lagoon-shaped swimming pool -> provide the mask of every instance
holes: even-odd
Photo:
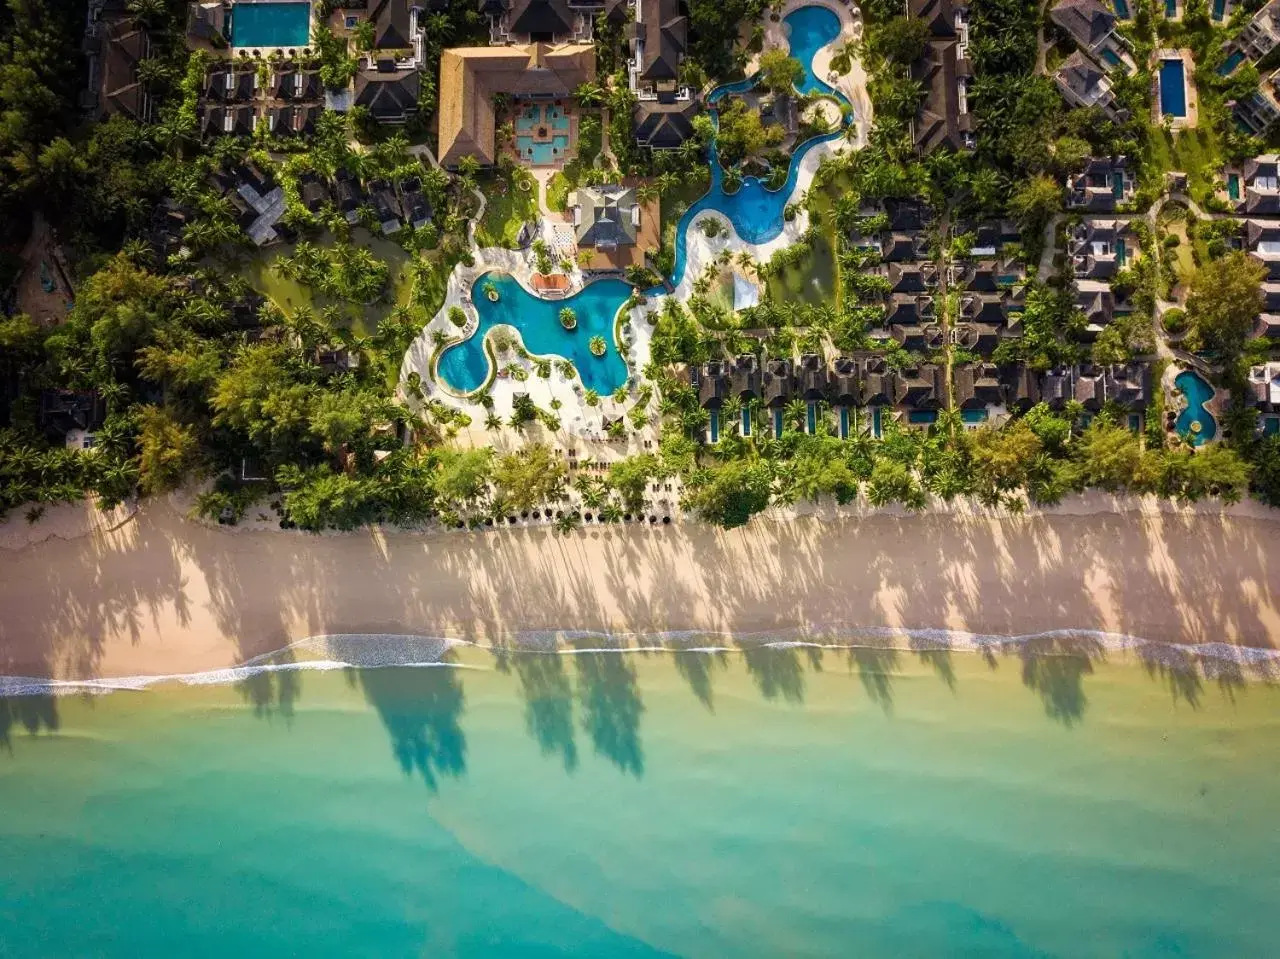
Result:
[[[559,300],[545,300],[530,293],[512,276],[490,272],[479,277],[473,286],[472,299],[480,320],[476,331],[469,338],[444,350],[436,366],[436,378],[457,393],[470,393],[482,387],[490,376],[491,363],[483,345],[486,334],[496,325],[509,325],[519,333],[526,349],[535,356],[568,359],[574,364],[585,387],[605,397],[627,382],[627,367],[617,349],[614,332],[614,318],[631,294],[631,286],[619,279],[603,279],[592,282],[574,296]],[[571,307],[578,317],[575,330],[565,330],[558,317],[562,308]],[[602,358],[590,354],[589,340],[596,335],[604,337],[608,348]],[[499,297],[495,303],[484,292],[487,283],[492,283]]]
[[[1187,400],[1187,405],[1177,417],[1175,428],[1192,446],[1197,447],[1213,439],[1216,435],[1216,421],[1205,405],[1214,396],[1215,390],[1201,375],[1193,371],[1184,371],[1176,376],[1174,383],[1175,387],[1184,394]]]
[[[707,211],[714,211],[726,216],[743,242],[756,245],[769,242],[781,233],[785,225],[784,208],[794,192],[801,161],[817,145],[842,137],[843,130],[805,141],[794,150],[785,183],[777,190],[768,189],[758,177],[746,177],[735,193],[725,193],[723,171],[713,146],[710,159],[711,183],[709,191],[689,208],[678,224],[676,238],[676,256],[671,282],[678,286],[683,276],[687,253],[687,233],[698,215]],[[823,93],[847,105],[847,99],[813,72],[813,59],[818,51],[832,42],[841,34],[840,17],[824,6],[807,6],[789,13],[782,21],[789,37],[791,53],[804,66],[804,75],[796,89],[802,93]],[[708,97],[708,104],[715,117],[715,104],[726,95],[745,92],[754,86],[754,77],[719,86]]]

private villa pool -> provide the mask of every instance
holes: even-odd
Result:
[[[1130,11],[1127,0],[1115,0],[1115,11],[1117,16],[1123,19],[1129,19],[1130,15]]]
[[[443,350],[436,365],[436,379],[458,394],[471,393],[485,385],[491,375],[491,362],[484,345],[485,335],[495,326],[506,325],[516,329],[530,355],[570,361],[575,365],[584,386],[605,397],[627,382],[628,370],[615,344],[614,319],[631,294],[631,286],[620,279],[600,279],[589,284],[580,292],[566,299],[548,300],[533,295],[509,274],[484,273],[472,285],[472,300],[480,321],[474,333],[465,340]],[[566,331],[558,316],[564,307],[573,308],[577,317],[576,329]],[[590,354],[589,342],[594,335],[604,337],[608,349],[601,358]],[[499,297],[493,302],[484,290],[490,282]]]
[[[1224,62],[1218,69],[1219,75],[1226,76],[1232,73],[1245,59],[1245,55],[1242,51],[1236,50],[1230,54]]]
[[[524,104],[514,120],[515,137],[517,153],[522,160],[534,166],[544,166],[562,162],[566,159],[570,146],[570,118],[561,104],[557,102],[542,103],[535,102]]]
[[[1161,59],[1159,75],[1160,109],[1162,114],[1184,119],[1187,115],[1187,99],[1184,61],[1180,58]]]
[[[841,138],[843,130],[808,139],[796,148],[791,158],[786,181],[778,190],[771,190],[757,177],[745,177],[740,188],[734,193],[725,192],[723,171],[713,145],[710,164],[712,180],[709,191],[689,208],[678,225],[676,236],[676,257],[671,283],[678,286],[683,276],[687,250],[687,234],[690,226],[701,213],[711,209],[724,215],[744,242],[757,245],[769,242],[781,233],[785,225],[784,210],[794,191],[801,162],[810,150],[822,143]],[[847,106],[846,98],[813,73],[813,60],[816,53],[839,37],[842,23],[835,13],[823,6],[805,6],[790,13],[782,20],[791,42],[791,52],[804,66],[804,75],[797,89],[803,93],[823,93]],[[708,103],[715,118],[715,104],[726,95],[745,92],[754,86],[754,77],[719,86],[708,95]]]
[[[1213,439],[1216,434],[1216,421],[1205,405],[1214,396],[1215,390],[1201,375],[1193,371],[1184,371],[1175,377],[1174,386],[1186,397],[1187,405],[1176,418],[1175,429],[1195,448]]]
[[[236,48],[303,48],[309,45],[311,6],[310,2],[275,2],[251,2],[236,2],[228,13],[230,45]]]

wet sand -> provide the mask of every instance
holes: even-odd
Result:
[[[180,673],[227,667],[315,634],[381,632],[446,635],[485,642],[511,640],[520,632],[571,629],[645,633],[687,630],[742,634],[794,630],[812,634],[859,627],[942,628],[1008,636],[1064,629],[1095,630],[1187,644],[1222,642],[1266,648],[1280,645],[1280,562],[1276,560],[1278,527],[1255,505],[1228,512],[1097,512],[1098,502],[1079,501],[1055,514],[1018,517],[944,514],[797,517],[781,522],[760,519],[729,533],[690,523],[654,528],[595,528],[560,537],[545,529],[429,534],[373,531],[321,536],[274,532],[232,532],[187,521],[167,503],[150,503],[120,527],[0,552],[0,675],[71,678]]]

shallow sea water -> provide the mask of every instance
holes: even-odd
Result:
[[[1171,672],[1121,651],[1087,656],[796,647],[687,652],[502,653],[459,647],[440,666],[266,671],[229,684],[161,686],[94,696],[26,696],[0,702],[0,956],[280,956],[808,955],[819,956],[1258,956],[1272,954],[1280,923],[1280,842],[1273,824],[1280,787],[1280,691],[1266,683]]]

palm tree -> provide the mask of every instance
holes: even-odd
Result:
[[[606,93],[602,86],[593,81],[588,81],[579,85],[574,92],[574,96],[581,106],[587,107],[598,106],[604,101]]]
[[[659,187],[651,181],[645,181],[636,188],[636,195],[638,200],[642,203],[648,203],[658,199],[660,195]]]
[[[139,24],[146,26],[154,26],[164,17],[166,8],[163,0],[129,0],[127,7],[132,19]]]
[[[800,431],[804,431],[807,412],[807,405],[803,399],[797,396],[791,399],[786,405],[784,412],[784,416],[786,421],[793,423],[796,430]]]
[[[485,419],[485,429],[492,431],[496,431],[501,430],[504,424],[502,419],[495,412],[489,412]]]

